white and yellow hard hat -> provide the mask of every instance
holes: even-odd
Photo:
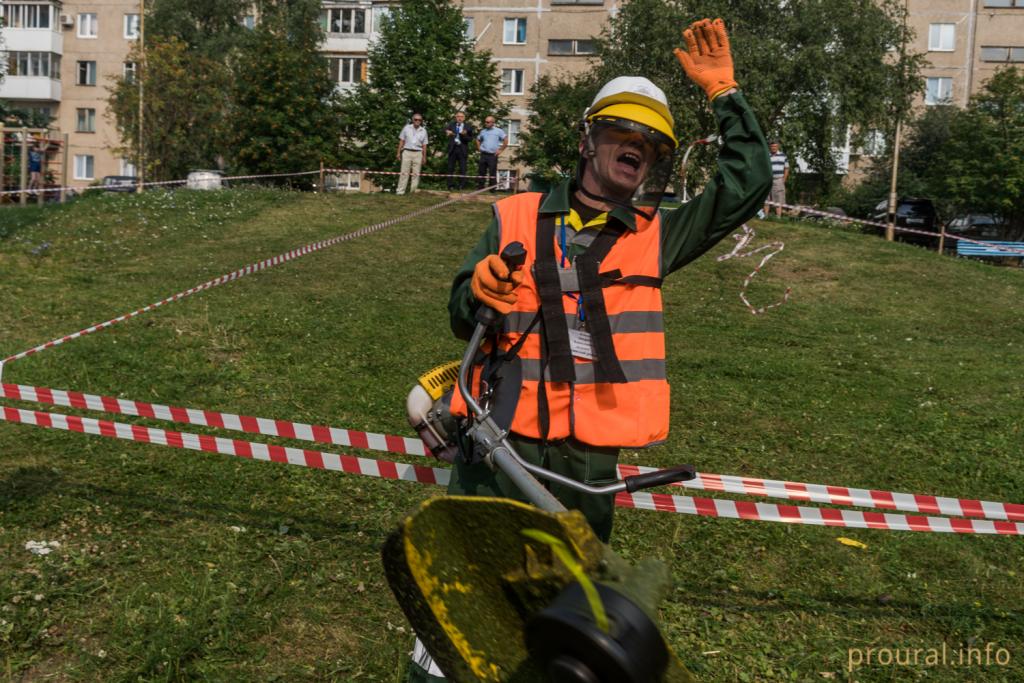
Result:
[[[674,133],[674,120],[669,110],[667,98],[662,90],[646,78],[635,76],[621,76],[610,81],[603,86],[584,115],[584,122],[589,123],[604,120],[613,121],[618,120],[629,121],[661,134],[670,140],[673,148],[678,147],[678,141]]]

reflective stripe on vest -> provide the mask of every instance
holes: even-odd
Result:
[[[575,382],[544,382],[549,421],[547,439],[554,440],[570,437],[594,446],[639,448],[662,442],[667,437],[669,420],[669,388],[666,378],[661,293],[659,287],[634,284],[615,284],[602,288],[615,354],[628,381],[616,384],[605,382],[598,365],[587,359],[574,357]],[[515,240],[524,243],[527,253],[522,286],[517,288],[518,300],[504,322],[498,348],[507,350],[520,339],[538,313],[540,302],[533,275],[539,207],[543,195],[523,192],[495,203],[500,233],[499,250]],[[638,216],[636,232],[628,231],[619,238],[599,266],[602,273],[619,270],[623,277],[640,276],[643,282],[660,279],[660,218],[647,221]],[[522,388],[510,431],[531,438],[542,438],[537,399],[541,387],[542,327],[537,325],[524,341],[518,354],[523,366]],[[563,295],[563,314],[570,329],[577,325],[577,305],[571,297]],[[457,391],[451,406],[455,414],[465,414],[465,407]]]

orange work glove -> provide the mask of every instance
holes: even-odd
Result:
[[[476,299],[483,304],[491,307],[503,315],[509,313],[513,305],[517,300],[517,294],[513,291],[522,283],[523,273],[516,271],[511,271],[498,254],[492,254],[479,261],[475,267],[471,282],[471,290]]]
[[[713,21],[706,19],[694,22],[682,33],[688,49],[675,48],[674,53],[689,78],[706,91],[708,97],[712,100],[718,95],[737,86],[729,42],[723,20],[719,18]]]

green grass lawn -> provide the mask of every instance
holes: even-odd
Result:
[[[0,423],[0,680],[396,681],[413,638],[383,579],[378,547],[404,514],[441,489]],[[690,462],[701,471],[1024,503],[1024,272],[957,260],[852,232],[793,223],[758,223],[759,240],[784,239],[786,247],[750,285],[754,305],[774,302],[792,285],[792,301],[756,318],[738,300],[741,279],[757,264],[750,258],[716,263],[731,239],[666,282],[665,291],[673,412],[670,442],[650,451],[624,453],[625,462],[655,465]],[[621,510],[611,545],[629,560],[653,555],[670,562],[676,585],[662,612],[667,637],[701,680],[1024,680],[1024,539],[820,528]],[[203,293],[6,366],[3,381],[394,434],[407,434],[404,397],[420,372],[462,354],[448,329],[446,305],[450,277],[491,216],[486,202],[449,207]],[[320,195],[236,189],[224,192],[89,196],[66,206],[0,211],[0,358],[121,314],[257,260],[439,202],[438,196]],[[942,648],[1005,648],[1011,665],[890,665],[846,670],[851,648]],[[60,548],[43,558],[25,550],[26,541],[60,541]],[[842,545],[839,536],[860,540],[867,548]]]

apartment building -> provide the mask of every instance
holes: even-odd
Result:
[[[479,49],[489,50],[501,73],[500,97],[511,107],[509,118],[499,124],[509,136],[509,148],[499,160],[499,180],[508,183],[527,170],[513,163],[514,149],[519,143],[519,134],[524,128],[530,113],[528,106],[530,88],[543,75],[558,77],[580,72],[586,69],[595,52],[594,41],[621,4],[621,0],[470,0],[464,0],[463,5],[467,35],[472,38]]]
[[[0,97],[15,107],[43,112],[56,118],[52,125],[60,134],[68,134],[68,178],[72,185],[85,185],[105,175],[134,175],[134,168],[129,160],[114,154],[120,140],[113,122],[107,113],[106,100],[115,77],[134,73],[134,65],[126,61],[129,49],[139,36],[139,0],[91,0],[87,2],[38,1],[2,1],[4,47],[7,52],[7,72],[0,86]]]
[[[908,21],[917,35],[912,51],[927,54],[928,66],[924,69],[926,91],[918,104],[929,105],[943,103],[965,106],[971,95],[976,93],[999,67],[1009,64],[1024,64],[1024,0],[908,0]]]
[[[18,107],[40,110],[56,117],[55,128],[69,136],[69,179],[81,186],[105,175],[134,175],[130,158],[123,158],[113,151],[121,144],[106,106],[109,87],[116,76],[132,76],[135,66],[126,58],[139,33],[139,0],[2,0],[4,48],[7,52],[7,76],[0,84],[0,97]],[[481,49],[489,50],[501,73],[501,98],[512,108],[508,119],[500,123],[509,135],[510,148],[499,162],[499,174],[507,181],[524,172],[511,161],[529,115],[529,89],[543,75],[567,75],[584,70],[595,53],[593,40],[626,0],[462,0],[467,35]],[[963,106],[1000,65],[1024,62],[1024,0],[906,0],[910,23],[918,36],[910,49],[928,54],[927,89],[919,104],[924,106],[944,101]],[[323,0],[320,22],[326,34],[323,49],[338,89],[344,91],[368,77],[367,51],[392,0]],[[248,16],[244,21],[251,26],[256,18]],[[855,150],[864,157],[872,150]]]

